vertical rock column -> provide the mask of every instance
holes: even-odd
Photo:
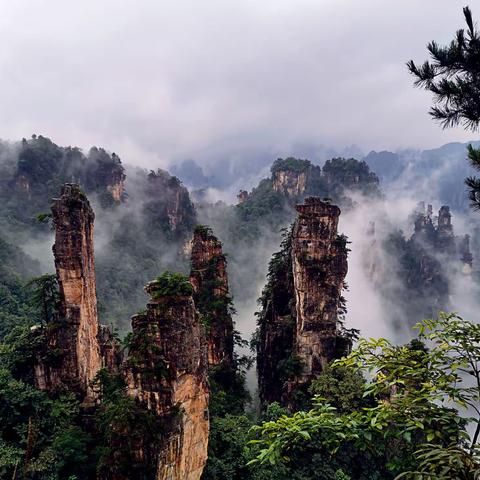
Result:
[[[210,366],[217,365],[223,362],[231,363],[233,359],[233,322],[230,311],[230,300],[225,256],[222,251],[222,244],[213,234],[210,228],[205,226],[198,226],[195,230],[192,245],[190,282],[193,286],[195,303],[205,322],[207,328],[208,362]]]
[[[283,402],[289,398],[282,398],[285,384],[290,378],[281,367],[291,363],[296,329],[293,285],[291,245],[291,231],[285,235],[281,250],[274,254],[269,266],[268,280],[259,301],[262,307],[258,317],[257,342],[257,366],[260,401],[264,404],[275,402]]]
[[[50,360],[41,360],[36,368],[36,379],[38,387],[51,390],[63,385],[73,390],[83,399],[93,398],[94,394],[89,385],[102,365],[98,335],[99,331],[95,280],[93,234],[94,214],[85,195],[76,184],[65,184],[62,188],[60,197],[53,200],[52,209],[55,232],[55,242],[53,249],[60,296],[59,313],[55,325],[50,325],[47,331],[47,350]],[[55,361],[51,360],[53,352]]]
[[[461,240],[459,248],[460,257],[462,264],[462,272],[467,275],[470,275],[472,272],[473,260],[473,256],[470,249],[470,236],[466,233]]]
[[[145,408],[153,412],[161,421],[162,427],[157,444],[153,447],[157,465],[156,480],[199,480],[206,462],[209,431],[207,365],[204,332],[191,295],[192,288],[186,277],[183,279],[178,277],[162,278],[147,285],[146,290],[152,297],[145,312],[132,317],[133,339],[127,363],[126,377],[128,394],[134,398]],[[139,452],[138,457],[143,458],[150,457],[144,452]],[[142,448],[152,448],[146,445]]]
[[[451,221],[451,215],[449,206],[442,206],[439,211],[438,217],[437,238],[436,246],[438,251],[448,254],[453,255],[455,254],[455,241],[452,222]]]
[[[337,229],[340,209],[336,206],[325,203],[316,198],[311,197],[306,199],[304,204],[295,206],[299,214],[293,229],[292,250],[293,278],[296,309],[296,324],[295,351],[303,366],[301,374],[297,378],[295,384],[308,383],[320,373],[328,362],[345,354],[349,349],[350,341],[341,335],[338,315],[343,307],[341,294],[347,272],[347,252],[346,243],[337,233]]]
[[[71,330],[71,351],[66,353],[72,355],[71,370],[65,365],[65,376],[72,376],[77,379],[81,389],[87,392],[87,396],[91,393],[88,386],[102,365],[98,337],[99,326],[98,322],[93,238],[94,224],[94,213],[86,197],[77,184],[67,184],[62,187],[61,197],[53,200],[52,209],[55,232],[55,242],[53,250],[61,300],[60,309],[60,314]]]
[[[299,172],[288,170],[281,170],[273,173],[273,191],[281,192],[287,196],[293,197],[298,196],[304,193],[306,188],[307,180],[307,172]]]

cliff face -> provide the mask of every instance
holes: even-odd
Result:
[[[442,206],[435,216],[433,206],[420,202],[410,217],[414,226],[414,233],[408,238],[399,231],[391,233],[383,243],[384,252],[389,256],[389,260],[382,263],[387,269],[379,268],[374,282],[392,316],[397,324],[401,325],[407,322],[413,326],[419,319],[435,317],[439,311],[448,311],[452,308],[450,304],[451,293],[458,287],[453,284],[460,272],[468,275],[472,274],[473,256],[470,250],[470,239],[468,235],[459,238],[455,235],[449,206]],[[392,283],[392,278],[398,280]]]
[[[305,192],[307,181],[307,172],[297,172],[289,170],[281,170],[273,173],[273,190],[279,192],[280,192],[289,197],[296,197],[301,195]]]
[[[292,231],[285,239],[281,251],[274,255],[269,268],[268,282],[261,299],[262,309],[259,319],[257,361],[261,399],[265,402],[277,401],[292,404],[293,393],[297,388],[307,385],[322,372],[327,363],[346,354],[352,343],[341,330],[340,317],[345,309],[342,291],[347,270],[347,257],[346,238],[337,235],[337,228],[340,208],[311,197],[296,207],[299,214]]]
[[[148,220],[149,224],[152,224],[158,228],[165,234],[175,237],[180,237],[191,230],[196,222],[196,216],[195,209],[189,195],[188,191],[176,177],[170,175],[166,172],[158,169],[157,172],[152,171],[148,176],[147,184],[145,193],[147,200],[144,206],[144,215]]]
[[[93,230],[94,214],[86,197],[76,184],[65,184],[61,191],[61,197],[53,200],[52,209],[55,232],[55,243],[53,249],[60,294],[59,317],[55,325],[48,328],[48,349],[57,353],[57,363],[49,365],[40,363],[37,369],[37,382],[40,388],[52,389],[65,384],[87,398],[94,397],[89,385],[102,365],[99,340],[99,328],[97,312],[97,299],[96,295],[93,242]]]
[[[55,230],[55,243],[53,248],[60,300],[57,315],[53,322],[46,327],[45,345],[39,354],[35,369],[35,377],[37,386],[42,389],[51,390],[64,386],[74,391],[80,399],[90,401],[96,396],[89,385],[100,368],[104,367],[113,372],[117,371],[120,363],[118,343],[107,326],[100,326],[98,322],[93,243],[94,215],[87,198],[77,184],[65,184],[61,191],[61,196],[53,200],[52,211]]]
[[[105,202],[105,207],[110,203],[112,198],[115,203],[123,202],[124,196],[124,187],[126,176],[120,158],[114,153],[110,154],[102,148],[92,147],[89,152],[83,168],[78,174],[88,192],[95,192],[101,194],[101,201],[107,191],[111,196],[110,202]],[[104,201],[108,199],[103,198]]]
[[[310,381],[332,360],[345,353],[349,347],[349,342],[339,334],[338,314],[344,308],[341,293],[347,271],[347,257],[346,242],[338,238],[337,229],[340,209],[336,206],[325,203],[314,197],[306,198],[305,203],[296,207],[299,214],[293,230],[292,255],[293,275],[296,309],[296,326],[295,351],[303,366],[302,370],[296,379],[300,384]]]
[[[106,188],[108,192],[112,195],[112,197],[116,203],[120,203],[123,199],[124,194],[125,190],[125,182],[126,176],[123,168],[120,164],[116,164],[111,170],[110,174],[107,178],[107,183]]]
[[[152,282],[145,289],[152,297],[145,312],[132,318],[133,339],[129,354],[126,374],[128,394],[161,419],[164,428],[154,448],[157,467],[156,480],[199,480],[207,458],[208,435],[209,431],[208,406],[207,364],[204,332],[194,305],[193,299],[185,284],[192,289],[186,278],[181,289],[174,293],[164,283]]]
[[[439,211],[436,224],[433,217],[433,209],[432,205],[428,205],[425,211],[425,205],[422,201],[418,206],[415,215],[415,224],[414,234],[411,238],[415,241],[420,241],[425,246],[430,248],[438,253],[450,255],[454,254],[456,250],[456,241],[452,225],[450,209],[448,206],[442,206]]]
[[[125,173],[119,157],[114,153],[110,154],[101,148],[92,147],[86,156],[80,149],[73,147],[60,147],[54,144],[51,140],[40,135],[35,135],[29,140],[24,139],[19,146],[17,170],[14,175],[15,190],[32,201],[34,206],[37,210],[43,208],[45,199],[55,194],[60,185],[65,182],[78,182],[86,192],[98,194],[104,207],[122,201],[124,196]]]
[[[473,260],[473,256],[470,249],[470,235],[465,234],[460,242],[459,251],[460,255],[460,259],[462,263],[462,273],[469,275],[472,273]]]
[[[257,367],[259,386],[259,395],[262,404],[281,401],[285,384],[290,378],[290,372],[288,366],[294,363],[293,351],[296,327],[295,322],[295,300],[293,286],[293,281],[291,249],[291,234],[287,234],[284,239],[281,250],[274,254],[269,266],[268,281],[264,289],[260,300],[262,308],[259,317],[257,335]]]
[[[198,226],[195,230],[192,243],[190,283],[193,287],[195,304],[201,314],[207,329],[208,359],[209,365],[218,365],[223,362],[231,363],[233,359],[233,322],[230,310],[230,300],[226,264],[226,260],[222,250],[222,244],[213,234],[210,228],[203,226]]]

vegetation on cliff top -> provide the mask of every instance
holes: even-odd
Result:
[[[166,296],[189,296],[193,294],[193,288],[187,276],[179,273],[171,272],[165,272],[147,285],[146,290],[151,294],[152,298],[157,299]]]

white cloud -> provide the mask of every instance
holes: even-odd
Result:
[[[147,166],[165,166],[174,159],[182,159],[219,144],[286,148],[298,142],[321,143],[335,147],[357,144],[365,150],[414,146],[425,147],[468,138],[461,129],[442,131],[426,114],[430,101],[428,94],[414,89],[404,63],[411,58],[422,61],[426,56],[425,44],[432,39],[448,42],[462,22],[461,3],[448,0],[365,0],[361,2],[350,0],[276,0],[235,2],[231,0],[181,1],[86,0],[74,3],[57,0],[19,0],[3,3],[0,24],[0,102],[2,106],[2,136],[15,139],[39,132],[62,144],[101,145],[118,152],[126,161]]]

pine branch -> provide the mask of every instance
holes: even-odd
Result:
[[[470,8],[467,6],[463,8],[463,12],[465,17],[465,20],[469,29],[469,33],[471,38],[475,37],[475,30],[472,15]]]
[[[480,149],[478,148],[474,148],[470,143],[467,147],[467,150],[468,158],[472,167],[477,170],[480,171]]]
[[[469,177],[464,181],[469,190],[469,194],[468,194],[472,209],[480,212],[480,179],[476,177]]]

